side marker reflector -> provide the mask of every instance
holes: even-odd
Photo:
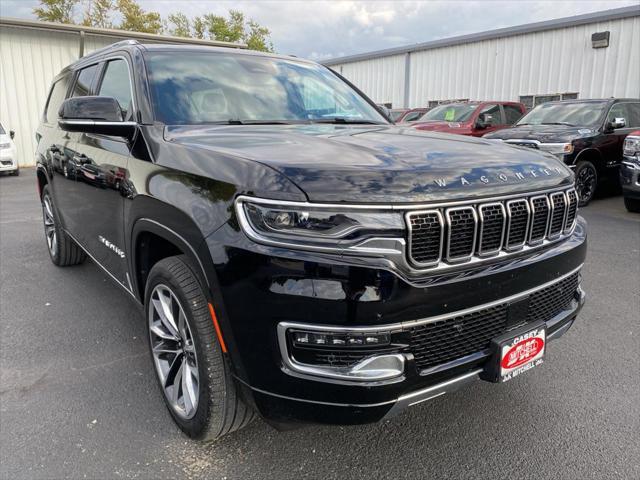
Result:
[[[218,322],[214,309],[211,303],[208,303],[210,313],[214,326],[217,336],[219,343],[223,352],[227,354],[227,349]]]

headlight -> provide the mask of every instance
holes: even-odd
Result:
[[[357,209],[353,207],[342,208],[338,205],[324,206],[316,204],[308,204],[292,202],[281,202],[240,196],[236,203],[236,212],[243,231],[253,240],[261,243],[305,249],[334,250],[339,251],[372,238],[385,237],[403,237],[404,221],[401,213],[382,209],[378,210],[369,208]]]
[[[634,156],[640,152],[640,137],[635,136],[631,137],[629,136],[625,139],[624,146],[624,155],[630,156]]]
[[[10,148],[10,143],[0,143],[0,150],[6,149]]]
[[[538,145],[541,150],[548,152],[560,157],[564,155],[570,154],[574,151],[574,147],[572,143],[542,143]]]

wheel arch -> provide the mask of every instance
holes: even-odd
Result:
[[[38,190],[38,194],[40,199],[42,198],[42,194],[44,187],[49,183],[49,179],[45,167],[39,164],[36,169],[37,184]]]
[[[581,161],[588,161],[592,163],[595,167],[599,175],[604,168],[604,163],[601,152],[595,148],[587,148],[578,153],[574,163],[576,165]]]

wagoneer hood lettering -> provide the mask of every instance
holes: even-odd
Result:
[[[216,154],[232,155],[268,165],[287,177],[307,194],[310,201],[325,202],[420,202],[464,197],[471,198],[497,194],[523,192],[571,183],[571,172],[553,157],[483,140],[433,133],[419,133],[409,129],[383,125],[304,125],[250,126],[183,126],[165,127],[165,140],[208,150],[214,160]]]

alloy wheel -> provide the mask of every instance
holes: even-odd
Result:
[[[596,173],[593,167],[586,165],[578,173],[576,178],[575,187],[581,202],[588,202],[594,194],[596,187],[597,178]]]
[[[183,309],[177,297],[166,285],[157,284],[150,295],[149,316],[149,329],[152,354],[156,370],[166,399],[178,416],[185,419],[191,419],[197,411],[199,394],[199,385],[198,362],[192,334]]]
[[[45,195],[43,199],[43,217],[45,233],[46,238],[49,251],[52,257],[55,257],[57,250],[58,241],[55,222],[55,218],[51,201],[49,196]]]

